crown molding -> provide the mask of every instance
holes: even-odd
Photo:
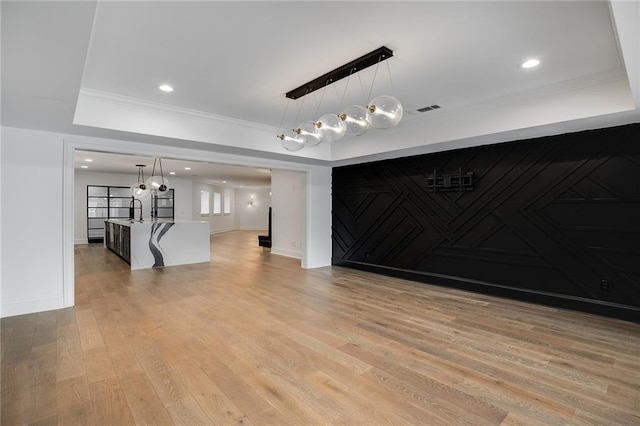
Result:
[[[236,126],[249,127],[261,130],[265,130],[273,132],[278,132],[275,127],[265,125],[253,122],[205,112],[161,103],[123,95],[86,88],[82,88],[79,93],[79,97],[86,97],[101,102],[126,107],[131,107],[143,110],[167,113],[210,121],[216,123],[222,123]]]

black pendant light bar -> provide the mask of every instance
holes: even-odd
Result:
[[[339,80],[349,76],[357,72],[376,64],[393,56],[393,52],[385,46],[383,46],[327,73],[286,93],[286,97],[290,99],[297,99],[316,90],[320,89]]]

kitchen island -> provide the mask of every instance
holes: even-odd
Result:
[[[130,264],[132,270],[206,262],[210,262],[210,236],[209,223],[204,221],[148,220],[144,221],[124,220],[106,220],[104,246]]]

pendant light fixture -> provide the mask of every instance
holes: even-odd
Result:
[[[402,118],[403,114],[403,107],[400,101],[394,97],[389,95],[382,95],[370,100],[366,108],[367,108],[370,118],[372,127],[382,129],[386,129],[394,126],[398,124]]]
[[[133,197],[137,199],[143,199],[147,198],[150,194],[149,188],[147,184],[145,183],[144,178],[144,171],[143,171],[146,166],[141,164],[137,164],[138,172],[137,183],[131,187],[131,192]]]
[[[400,101],[395,97],[388,95],[382,95],[371,99],[371,95],[380,63],[378,62],[368,97],[369,101],[366,107],[371,122],[371,126],[375,128],[384,129],[397,125],[402,118],[403,114],[403,107]],[[391,78],[391,74],[388,61],[386,62],[388,75],[391,88],[393,92],[393,82]]]
[[[324,129],[317,127],[315,121],[303,121],[295,131],[302,139],[304,142],[305,146],[315,146],[319,144],[323,141],[324,137]]]
[[[300,136],[297,132],[292,129],[290,130],[286,130],[282,132],[277,136],[281,141],[281,145],[288,151],[293,152],[301,150],[305,146],[305,142]]]
[[[162,193],[168,191],[169,187],[169,182],[163,175],[163,171],[162,167],[161,158],[158,157],[154,158],[154,163],[152,171],[152,176],[146,180],[146,184],[149,190],[156,191]],[[160,172],[160,176],[155,175],[156,164],[159,164]]]
[[[323,142],[335,142],[346,136],[358,136],[367,132],[370,128],[385,129],[395,126],[401,121],[403,114],[403,107],[401,102],[392,95],[383,95],[371,98],[371,93],[377,74],[379,63],[393,57],[393,52],[384,46],[369,53],[303,85],[287,93],[286,98],[295,100],[304,97],[312,92],[329,85],[371,66],[376,64],[376,69],[369,94],[369,100],[365,106],[359,105],[351,105],[343,109],[339,114],[329,113],[323,115],[315,121],[305,120],[296,128],[289,131],[282,131],[277,136],[285,149],[294,152],[306,147],[316,146]],[[304,99],[298,111],[298,117],[304,103]],[[390,81],[391,76],[387,62],[387,67]],[[284,120],[289,102],[285,108]],[[349,83],[347,80],[345,94]]]
[[[323,115],[319,118],[315,124],[320,129],[324,129],[324,141],[329,142],[333,142],[339,140],[346,135],[346,125],[337,114],[333,113],[329,113]]]
[[[371,126],[371,120],[367,108],[359,105],[351,105],[344,109],[340,116],[340,118],[345,124],[346,129],[345,134],[351,136],[358,136],[364,134]]]
[[[305,142],[299,134],[293,129],[282,130],[282,126],[284,122],[290,101],[287,101],[281,121],[279,126],[280,132],[277,136],[283,148],[291,152],[299,151],[305,146]],[[298,113],[299,116],[300,109]]]

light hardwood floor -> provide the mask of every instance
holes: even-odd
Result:
[[[212,263],[131,272],[123,261],[98,245],[76,247],[76,307],[68,309],[2,319],[2,425],[37,424],[104,425],[150,424],[222,425],[226,424],[287,425],[347,424],[352,425],[409,424],[432,425],[465,424],[473,425],[640,424],[640,325],[591,315],[556,309],[395,279],[338,267],[302,270],[296,260],[270,254],[257,246],[256,232],[233,232],[212,236]]]

